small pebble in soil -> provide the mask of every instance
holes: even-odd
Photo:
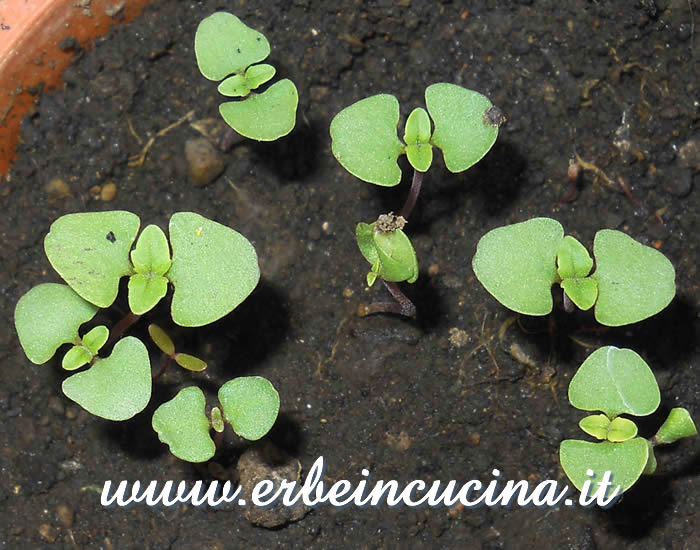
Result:
[[[663,186],[664,190],[675,197],[680,198],[686,197],[691,192],[692,188],[693,176],[690,170],[674,170],[669,172],[668,176],[663,181]]]
[[[42,538],[50,543],[54,543],[58,536],[58,530],[54,527],[48,524],[44,523],[39,526],[39,533]]]
[[[63,525],[67,528],[72,527],[74,519],[74,513],[71,508],[64,504],[59,504],[56,509],[56,514],[59,519]]]
[[[69,186],[63,179],[59,177],[55,177],[50,180],[45,186],[45,190],[50,199],[53,200],[71,197],[72,195],[71,190]]]
[[[297,459],[288,456],[272,444],[267,443],[246,450],[240,457],[237,467],[245,501],[250,503],[253,488],[263,480],[271,480],[275,485],[275,491],[282,481],[295,481],[300,482],[301,464]],[[245,509],[245,515],[247,520],[255,525],[268,528],[275,528],[290,522],[297,521],[304,517],[310,509],[300,501],[298,505],[293,507],[284,507],[281,501],[277,501],[272,507],[260,508],[248,505]]]
[[[223,155],[216,149],[212,145],[205,137],[188,140],[185,144],[185,155],[188,167],[188,175],[191,183],[198,186],[203,186],[215,180],[223,171],[226,165]]]
[[[687,168],[691,168],[696,170],[700,170],[700,140],[696,139],[691,139],[681,146],[678,153],[679,160],[682,167]]]
[[[102,201],[107,202],[112,201],[115,197],[117,193],[117,188],[116,184],[112,183],[108,183],[103,186],[100,193],[100,197]]]

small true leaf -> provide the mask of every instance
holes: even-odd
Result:
[[[165,354],[169,356],[173,355],[175,351],[174,343],[167,333],[160,327],[154,324],[150,324],[148,327],[148,331],[151,338],[158,348]]]
[[[94,355],[82,345],[75,345],[65,354],[62,360],[62,369],[70,371],[75,370],[89,363],[92,359]]]
[[[175,360],[177,364],[186,369],[192,371],[197,372],[205,370],[207,367],[207,363],[198,358],[188,354],[182,353],[177,353],[175,356]]]
[[[251,293],[257,284],[260,276],[256,252],[252,245],[244,236],[225,226],[194,213],[181,212],[173,215],[170,220],[170,240],[173,251],[173,262],[167,276],[173,284],[172,315],[174,322],[182,326],[201,326],[215,321],[232,311]]]
[[[298,92],[292,80],[284,79],[275,83],[262,93],[252,95],[241,101],[223,102],[219,107],[220,114],[227,123],[237,132],[246,137],[260,141],[272,141],[290,133],[296,122],[296,112],[298,104]]]
[[[107,341],[109,336],[109,329],[103,325],[95,327],[82,337],[82,343],[93,355],[97,355],[99,351]]]
[[[607,440],[614,442],[621,442],[629,440],[637,436],[638,429],[635,423],[628,419],[621,417],[617,417],[613,419],[608,428]]]
[[[133,270],[129,259],[129,252],[140,225],[140,220],[135,214],[124,211],[100,212],[68,214],[57,219],[52,225],[44,241],[45,252],[51,264],[63,279],[83,298],[101,308],[109,307],[115,301],[119,287],[119,279]]]
[[[224,12],[216,12],[201,21],[195,35],[195,53],[199,69],[205,77],[211,80],[220,80],[231,74],[244,72],[247,67],[266,58],[270,52],[270,46],[264,35],[247,26],[238,18],[232,14]]]
[[[150,399],[152,382],[148,352],[144,344],[134,337],[125,337],[114,346],[112,353],[109,357],[97,360],[90,369],[70,376],[63,383],[63,393],[92,414],[106,419],[122,421],[132,417],[145,408]]]
[[[421,108],[416,108],[411,113],[406,121],[404,137],[404,141],[407,145],[406,152],[409,163],[417,170],[421,172],[426,172],[429,168],[432,162],[433,155],[432,146],[429,141],[431,136],[431,126],[430,119],[427,112]]]
[[[244,74],[237,74],[229,77],[222,81],[217,88],[220,94],[230,97],[246,97],[251,91]]]
[[[581,310],[586,311],[594,305],[598,296],[598,292],[597,281],[589,276],[582,278],[572,278],[563,280],[560,284],[563,289],[574,304]]]
[[[535,218],[527,221],[493,229],[483,236],[477,244],[477,250],[472,262],[474,272],[481,283],[500,303],[516,312],[531,315],[545,315],[552,311],[553,303],[551,286],[557,280],[556,261],[557,251],[564,236],[563,228],[557,221],[549,218]]]
[[[593,264],[593,260],[584,246],[572,236],[566,235],[562,241],[557,252],[557,259],[558,273],[561,279],[586,277],[591,271]]]
[[[15,308],[15,326],[21,346],[29,360],[36,364],[43,364],[51,358],[62,344],[79,341],[78,327],[94,317],[98,308],[82,298],[67,285],[52,283],[43,283],[33,288],[21,297]]]
[[[401,181],[401,171],[396,161],[403,150],[403,146],[397,135],[397,127],[399,119],[399,103],[393,95],[379,94],[361,100],[347,107],[338,113],[331,122],[330,129],[333,155],[346,170],[356,177],[364,181],[383,186],[395,186]]]
[[[682,438],[693,436],[697,434],[697,430],[693,421],[688,411],[684,408],[673,408],[670,412],[667,418],[654,437],[655,441],[660,444],[670,444]]]
[[[273,78],[276,72],[275,68],[271,65],[267,64],[260,64],[249,67],[246,71],[245,76],[248,87],[252,90],[257,88],[268,81]]]
[[[609,470],[612,474],[611,482],[613,486],[605,493],[608,498],[619,484],[621,492],[627,491],[639,478],[647,464],[649,449],[647,442],[644,438],[639,437],[619,443],[615,443],[608,441],[598,443],[576,440],[563,440],[560,447],[560,462],[567,476],[578,490],[582,490],[585,481],[591,480],[593,489],[597,488],[595,483],[602,480],[604,473]],[[593,478],[587,475],[587,470],[592,470],[594,474]]]
[[[129,306],[132,312],[137,315],[142,315],[150,310],[166,295],[168,286],[168,279],[160,275],[147,275],[138,273],[130,276],[128,286],[128,296]]]
[[[610,421],[607,416],[603,414],[591,415],[584,418],[579,422],[579,427],[586,433],[600,440],[604,440],[607,438],[608,428],[610,424]]]
[[[230,423],[237,434],[242,437],[249,440],[257,440],[264,436],[271,428],[275,422],[279,411],[279,395],[272,384],[265,378],[254,376],[250,377],[240,377],[229,381],[219,388],[218,396],[226,421]]]
[[[602,324],[610,326],[619,326],[637,322],[656,314],[667,306],[675,295],[675,271],[669,260],[656,249],[643,245],[622,232],[611,230],[602,230],[597,233],[594,240],[594,254],[596,261],[596,270],[592,275],[598,282],[599,293],[595,308],[595,319]]]
[[[158,407],[152,418],[152,427],[158,434],[160,441],[168,445],[172,454],[185,461],[198,463],[207,461],[214,456],[216,449],[215,445],[209,433],[210,424],[205,412],[206,401],[203,392],[197,387],[192,386],[183,389],[172,399]]]
[[[460,172],[469,168],[481,159],[491,149],[498,135],[498,124],[488,117],[493,106],[487,98],[478,92],[447,83],[436,83],[425,89],[426,105],[434,124],[434,130],[431,142],[442,150],[446,167],[452,172]]]
[[[224,431],[225,426],[221,412],[219,407],[212,407],[210,414],[211,424],[214,430],[218,433],[220,433]]]
[[[136,273],[154,275],[163,275],[167,272],[171,265],[170,252],[166,236],[162,230],[156,225],[149,225],[142,232],[137,241],[134,249],[131,253],[131,259]]]
[[[582,364],[570,382],[568,396],[572,405],[579,409],[589,411],[602,411],[611,419],[623,413],[638,416],[645,416],[655,411],[660,402],[660,394],[657,382],[651,370],[644,360],[635,352],[629,349],[620,349],[613,346],[607,346],[595,350]]]

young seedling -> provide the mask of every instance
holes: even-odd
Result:
[[[252,292],[260,279],[256,251],[246,238],[229,228],[194,213],[176,213],[170,219],[168,240],[160,228],[151,224],[137,237],[140,219],[130,212],[113,212],[69,214],[55,221],[44,241],[45,252],[51,264],[67,284],[45,283],[32,288],[19,300],[15,310],[15,325],[20,343],[28,358],[37,365],[48,362],[62,344],[72,344],[61,362],[64,370],[73,371],[87,365],[87,369],[73,374],[63,382],[63,393],[93,415],[116,421],[125,420],[142,411],[150,401],[152,386],[151,367],[147,348],[138,338],[128,336],[117,341],[108,357],[100,357],[100,350],[111,340],[119,338],[127,328],[156,305],[166,295],[168,284],[174,285],[170,314],[176,324],[187,327],[198,327],[214,322],[232,311]],[[238,402],[251,407],[249,411],[236,409],[227,419],[247,418],[238,432],[244,437],[251,434],[262,437],[262,426],[273,425],[272,410],[265,394],[260,392],[260,409],[250,394],[237,395]],[[91,320],[99,309],[110,307],[117,297],[120,278],[129,276],[128,299],[131,311],[111,332],[103,325],[94,327],[81,337],[79,331],[81,325]],[[191,355],[176,353],[172,340],[153,324],[150,329],[153,340],[166,355],[191,372],[203,370],[207,364]],[[260,422],[258,432],[247,427],[256,417]]]
[[[271,64],[257,64],[270,54],[270,46],[264,35],[250,28],[234,15],[226,12],[216,12],[201,21],[196,32],[194,46],[198,66],[203,76],[209,80],[222,81],[217,90],[223,95],[242,99],[221,104],[219,110],[222,117],[235,131],[246,137],[260,141],[273,141],[289,133],[295,126],[298,101],[297,89],[292,81],[284,79],[273,84],[262,92],[254,91],[274,77],[276,70]]]
[[[264,378],[254,376],[235,378],[222,385],[218,393],[219,406],[211,408],[209,418],[206,413],[206,401],[202,389],[192,386],[183,389],[171,400],[161,405],[155,412],[152,419],[152,427],[158,434],[161,441],[169,446],[171,453],[183,460],[191,462],[204,462],[212,458],[216,450],[216,444],[209,434],[212,427],[218,434],[224,431],[224,420],[230,424],[236,434],[251,441],[258,440],[266,434],[274,424],[278,414],[280,402],[278,393],[270,382]]]
[[[157,380],[166,370],[173,360],[180,366],[185,369],[194,372],[201,372],[207,368],[207,363],[198,358],[188,354],[175,351],[175,346],[173,341],[165,331],[157,325],[151,323],[148,327],[149,334],[152,340],[156,345],[164,354],[164,360],[159,371],[153,378]]]
[[[367,275],[367,284],[371,288],[378,278],[382,280],[389,291],[396,301],[392,303],[375,303],[367,306],[364,315],[379,312],[389,312],[415,318],[416,310],[412,302],[401,292],[396,283],[405,281],[411,283],[416,282],[419,272],[415,251],[409,239],[402,230],[406,222],[402,216],[395,216],[390,213],[385,215],[380,215],[377,221],[371,224],[359,223],[356,228],[356,239],[361,252],[371,266],[371,270]]]
[[[659,387],[651,370],[644,360],[632,350],[607,346],[594,351],[582,364],[571,381],[568,391],[569,402],[575,407],[585,411],[602,411],[603,414],[591,415],[581,420],[579,425],[583,432],[601,441],[597,443],[580,440],[564,440],[560,447],[560,461],[566,474],[577,489],[582,490],[586,481],[598,482],[608,470],[612,475],[611,486],[605,495],[610,496],[618,485],[620,494],[634,485],[642,474],[652,474],[657,467],[653,449],[656,445],[673,443],[679,439],[696,435],[697,431],[688,411],[682,408],[674,408],[654,437],[649,440],[637,436],[638,430],[634,422],[619,415],[646,416],[654,412],[660,404]]]
[[[535,218],[527,221],[494,229],[480,239],[471,265],[480,283],[503,305],[516,312],[531,315],[546,315],[552,311],[553,305],[551,286],[557,282],[562,288],[565,308],[570,312],[574,305],[585,311],[595,306],[595,318],[599,323],[609,326],[619,326],[634,323],[650,317],[665,308],[675,296],[675,271],[669,260],[657,250],[641,244],[625,234],[615,230],[601,230],[595,235],[593,251],[596,265],[592,274],[593,260],[583,245],[572,236],[565,236],[561,223],[549,218]]]
[[[496,140],[499,128],[505,121],[503,114],[483,95],[450,83],[436,83],[425,89],[426,109],[416,107],[407,118],[402,141],[398,138],[399,104],[394,96],[386,94],[371,96],[345,108],[334,117],[330,127],[333,155],[346,170],[363,181],[386,187],[398,185],[402,177],[397,158],[404,153],[414,170],[411,189],[399,216],[385,215],[395,220],[401,220],[400,226],[387,232],[379,227],[379,220],[373,224],[360,223],[356,230],[358,244],[363,255],[373,267],[367,280],[370,287],[377,278],[381,279],[399,304],[371,304],[365,313],[392,312],[415,316],[415,307],[401,292],[396,284],[401,281],[414,282],[418,274],[412,245],[402,230],[416,203],[422,185],[423,175],[432,164],[434,146],[440,149],[447,169],[454,173],[462,172],[475,164],[488,152]],[[399,271],[402,275],[395,275],[393,269],[388,269],[386,264],[408,261]],[[383,248],[376,242],[379,235],[379,240],[390,241]],[[398,252],[404,258],[400,260],[392,256],[392,251]]]

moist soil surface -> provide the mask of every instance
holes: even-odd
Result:
[[[613,508],[461,507],[316,507],[301,519],[272,529],[253,525],[241,507],[102,507],[99,495],[105,480],[239,480],[235,464],[247,449],[259,447],[228,432],[211,463],[196,466],[174,458],[149,425],[153,410],[183,387],[198,384],[213,398],[222,382],[239,375],[263,375],[272,381],[281,395],[281,415],[264,443],[300,462],[303,478],[317,457],[324,456],[326,482],[346,479],[357,485],[366,467],[374,480],[491,481],[496,468],[504,479],[567,482],[557,459],[561,440],[585,437],[576,424],[585,415],[568,404],[567,387],[579,364],[598,346],[632,347],[650,363],[662,391],[660,411],[638,422],[642,435],[650,437],[674,405],[700,415],[700,355],[697,344],[698,264],[698,97],[693,4],[684,0],[601,1],[365,2],[252,1],[156,2],[129,26],[118,26],[89,51],[76,50],[62,90],[36,94],[36,109],[23,123],[20,157],[0,189],[2,242],[0,282],[2,378],[0,389],[0,547],[5,548],[442,548],[697,548],[700,535],[700,445],[696,437],[657,451],[657,475],[643,477]],[[60,353],[46,365],[33,365],[22,353],[13,324],[14,305],[34,284],[60,280],[44,256],[42,241],[52,222],[66,212],[129,210],[165,229],[174,211],[194,211],[234,228],[255,243],[263,275],[255,292],[232,314],[202,330],[174,327],[164,304],[149,317],[170,331],[179,349],[205,359],[210,367],[201,374],[172,368],[157,381],[147,410],[121,424],[94,417],[63,396]],[[328,128],[334,114],[355,101],[380,92],[397,96],[403,119],[424,101],[424,88],[435,82],[455,83],[484,93],[509,117],[490,153],[467,173],[449,174],[438,151],[405,231],[414,242],[421,270],[417,283],[400,285],[417,306],[417,320],[386,314],[358,317],[361,306],[391,299],[380,284],[366,289],[367,264],[354,243],[354,225],[402,207],[412,174],[403,157],[403,183],[391,189],[366,184],[347,173],[331,155]],[[493,299],[476,280],[470,265],[477,241],[488,229],[538,216],[553,217],[590,249],[597,230],[614,227],[664,252],[676,268],[677,297],[663,312],[646,321],[622,328],[601,328],[590,312],[564,313],[555,289],[555,311],[547,317],[516,316]],[[199,20],[224,8],[267,36],[273,49],[268,62],[297,84],[300,100],[296,129],[273,144],[241,140],[220,155],[226,169],[208,185],[195,185],[189,177],[185,143],[217,130],[219,94],[197,69],[192,43]],[[105,318],[113,324],[126,312],[125,287]],[[580,173],[575,189],[568,178],[570,160],[579,158]],[[131,327],[130,334],[144,336],[146,319]],[[161,358],[153,351],[154,372]]]

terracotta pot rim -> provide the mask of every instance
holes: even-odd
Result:
[[[144,6],[154,0],[91,0],[82,4],[77,0],[4,0],[0,14],[0,177],[7,174],[16,155],[21,119],[33,105],[35,98],[28,92],[43,84],[43,90],[49,90],[61,85],[61,73],[70,62],[73,54],[72,49],[58,46],[66,38],[71,37],[83,48],[89,48],[93,39],[104,34],[112,24],[129,21],[141,12]]]

